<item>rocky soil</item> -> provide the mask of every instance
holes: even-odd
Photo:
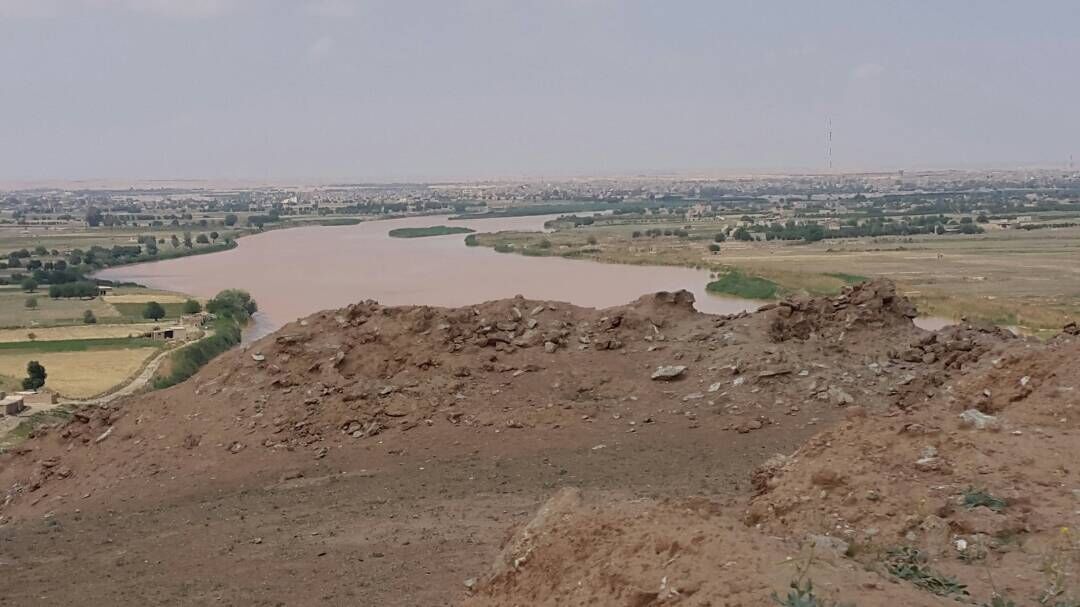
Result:
[[[721,317],[696,313],[688,293],[660,293],[605,311],[519,298],[456,309],[381,306],[369,301],[302,319],[245,349],[227,353],[183,385],[82,410],[65,425],[40,429],[32,439],[0,458],[0,604],[257,604],[487,605],[660,604],[762,605],[794,579],[813,580],[816,593],[862,604],[940,604],[940,598],[888,572],[889,552],[905,547],[969,586],[970,596],[987,601],[993,585],[1026,600],[1045,585],[1033,563],[1060,540],[1077,503],[1067,459],[1077,446],[1069,432],[1076,339],[1067,335],[1044,345],[991,328],[959,325],[931,334],[912,325],[915,310],[883,280],[854,287],[837,298],[783,301],[752,314]],[[985,506],[967,507],[964,498],[981,490]]]

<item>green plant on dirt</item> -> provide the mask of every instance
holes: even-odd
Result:
[[[850,604],[843,604],[820,597],[815,594],[812,581],[809,577],[809,571],[814,562],[814,553],[812,548],[804,561],[788,561],[796,564],[797,577],[790,582],[788,592],[783,598],[775,592],[771,593],[771,598],[774,603],[782,607],[855,607]]]
[[[887,552],[885,563],[885,568],[891,575],[910,582],[920,588],[939,596],[947,597],[953,595],[968,595],[967,587],[953,578],[936,572],[926,564],[926,558],[918,549],[911,547],[901,547]]]
[[[980,607],[1018,607],[1016,603],[1010,599],[1007,598],[1000,595],[995,594],[989,602],[982,603]]]
[[[793,580],[790,585],[790,588],[786,596],[780,597],[776,592],[772,593],[771,597],[774,603],[783,607],[854,607],[849,605],[843,605],[839,603],[820,598],[814,592],[813,585],[811,580],[805,580],[805,582],[798,580]]]
[[[964,506],[970,509],[982,506],[986,507],[996,512],[1000,512],[1005,509],[1008,505],[1006,501],[993,495],[984,489],[976,489],[972,487],[964,493],[962,502]]]

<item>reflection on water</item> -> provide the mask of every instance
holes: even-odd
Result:
[[[445,215],[367,222],[352,226],[316,226],[273,231],[240,239],[238,247],[224,252],[114,268],[101,272],[99,277],[209,297],[228,287],[248,290],[261,307],[250,333],[266,334],[290,321],[323,309],[339,307],[370,298],[386,305],[416,305],[460,306],[522,294],[526,298],[566,301],[582,306],[603,307],[625,304],[651,291],[687,289],[695,294],[699,311],[726,314],[755,309],[761,302],[710,295],[704,291],[708,273],[687,268],[613,265],[554,257],[531,257],[496,253],[489,248],[464,246],[462,235],[409,239],[390,238],[387,231],[401,227],[420,227],[448,223]],[[468,220],[452,222],[483,232],[506,230],[541,230],[548,216]]]

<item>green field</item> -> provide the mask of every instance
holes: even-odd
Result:
[[[707,284],[706,290],[710,292],[729,295],[751,299],[775,299],[780,292],[780,287],[776,283],[761,277],[747,275],[735,269],[722,275],[718,279]]]
[[[397,238],[414,238],[438,236],[458,234],[472,234],[474,230],[463,227],[453,227],[440,225],[420,228],[400,228],[389,231],[389,236]]]
[[[111,338],[68,340],[10,342],[0,343],[0,353],[22,353],[31,354],[36,353],[77,352],[140,348],[161,348],[165,342],[146,338],[125,338]]]

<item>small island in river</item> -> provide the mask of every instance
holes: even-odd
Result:
[[[475,232],[472,229],[463,227],[455,227],[440,225],[439,226],[419,227],[410,227],[394,229],[389,231],[389,236],[399,238],[414,238],[449,235],[456,234],[467,234]]]

